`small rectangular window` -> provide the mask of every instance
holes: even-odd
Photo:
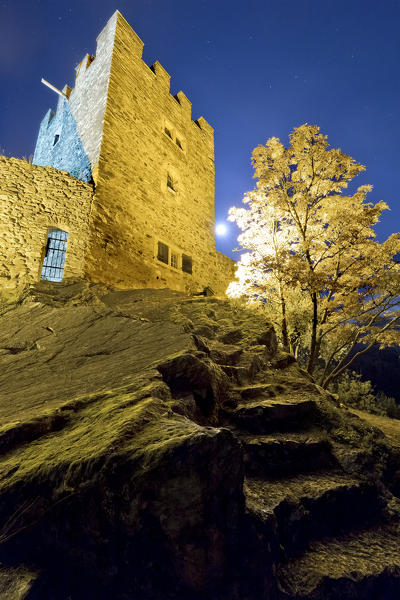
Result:
[[[172,134],[170,130],[166,127],[165,126],[164,131],[168,137],[170,137],[172,140]]]
[[[169,247],[165,244],[161,242],[158,242],[158,252],[157,256],[158,260],[168,265],[169,263]]]
[[[180,142],[179,138],[176,138],[176,142],[177,146],[181,149],[183,149],[181,141]]]
[[[177,268],[178,268],[178,262],[179,258],[177,253],[173,252],[171,252],[171,256],[170,263],[172,267]]]
[[[192,257],[188,256],[189,255],[182,254],[182,271],[186,272],[187,273],[192,274]]]
[[[59,139],[60,135],[58,134],[56,134],[54,138],[53,145],[54,146],[55,146]]]

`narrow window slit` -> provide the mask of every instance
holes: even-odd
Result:
[[[175,192],[176,190],[176,185],[171,175],[168,172],[167,177],[167,187],[171,190]]]

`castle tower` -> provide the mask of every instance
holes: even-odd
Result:
[[[207,286],[221,292],[232,277],[233,261],[216,251],[214,228],[214,146],[213,129],[202,117],[194,122],[191,117],[191,103],[182,91],[175,96],[170,95],[170,76],[157,61],[151,68],[142,59],[143,43],[117,10],[98,37],[95,57],[87,55],[77,68],[75,85],[71,91],[66,85],[55,114],[50,110],[42,121],[33,162],[66,170],[73,176],[88,182],[93,178],[95,190],[91,211],[84,270],[88,279],[107,283],[121,287],[167,287],[184,291],[198,291]]]

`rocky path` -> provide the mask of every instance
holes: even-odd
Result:
[[[394,600],[400,597],[400,532],[397,503],[368,472],[353,474],[345,471],[346,461],[341,465],[341,457],[352,452],[346,445],[330,440],[319,407],[321,398],[317,389],[299,390],[298,382],[291,386],[291,367],[283,363],[284,368],[274,377],[262,370],[245,385],[233,387],[234,405],[224,411],[224,424],[231,429],[241,442],[244,454],[246,507],[259,537],[270,550],[272,566],[271,571],[277,573],[277,590],[269,590],[267,597],[282,600],[320,600],[355,599]]]
[[[351,409],[351,412],[374,426],[379,428],[384,433],[386,437],[394,447],[400,448],[400,420],[391,418],[384,416],[371,414],[361,410]]]
[[[43,281],[16,305],[0,309],[0,599],[23,600],[396,600],[400,597],[400,535],[399,531],[400,463],[399,448],[377,428],[336,405],[288,355],[278,350],[274,331],[261,314],[219,298],[188,297],[168,290],[112,290],[80,280],[55,286]]]

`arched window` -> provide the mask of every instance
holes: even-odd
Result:
[[[65,262],[66,249],[67,247],[68,233],[62,230],[54,228],[51,228],[48,233],[48,237],[46,246],[45,255],[42,268],[41,277],[42,280],[57,281],[62,281]]]

